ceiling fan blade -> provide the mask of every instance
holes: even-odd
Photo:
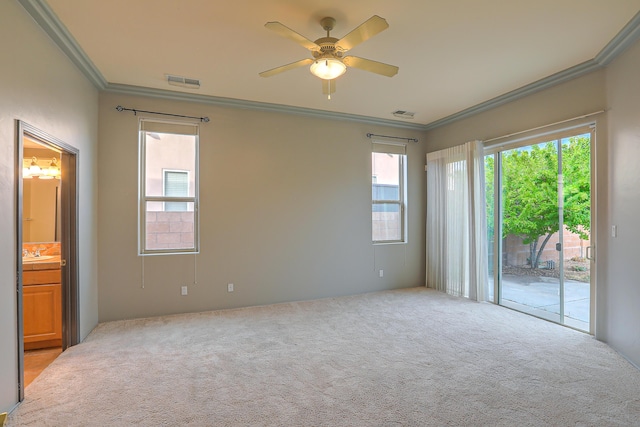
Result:
[[[321,49],[315,42],[310,40],[298,33],[287,27],[279,22],[266,22],[265,27],[279,34],[280,35],[293,41],[312,51]]]
[[[309,65],[315,61],[310,58],[301,60],[285,65],[278,67],[259,73],[260,77],[269,77],[286,71],[304,66]]]
[[[374,15],[341,39],[336,42],[335,45],[338,50],[346,51],[351,49],[357,45],[363,42],[379,33],[389,27],[388,23],[384,18]]]
[[[335,93],[336,89],[336,84],[335,86],[336,79],[332,79],[334,80],[322,80],[322,93],[326,95],[331,95],[329,94]]]
[[[399,67],[371,60],[353,56],[348,56],[343,58],[343,63],[349,67],[356,68],[367,71],[382,75],[389,77],[392,77],[398,73]]]

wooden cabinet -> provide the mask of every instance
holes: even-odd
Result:
[[[23,271],[23,305],[24,339],[25,350],[62,346],[62,309],[61,286],[61,270]]]

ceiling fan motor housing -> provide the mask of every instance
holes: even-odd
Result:
[[[327,56],[338,57],[342,57],[343,52],[337,49],[336,48],[335,44],[339,39],[332,37],[325,37],[318,39],[314,42],[321,48],[312,52],[314,58],[326,57]]]

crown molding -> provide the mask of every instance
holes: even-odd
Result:
[[[469,117],[530,95],[548,88],[589,73],[606,66],[627,48],[640,38],[640,12],[638,12],[608,44],[598,53],[594,59],[587,61],[507,93],[430,123],[424,126],[424,130],[430,130]]]
[[[427,124],[421,124],[299,107],[179,92],[119,84],[108,83],[101,73],[78,44],[48,5],[45,0],[17,0],[41,27],[90,81],[100,90],[115,93],[138,95],[183,101],[189,101],[221,106],[300,115],[311,117],[359,122],[368,124],[389,126],[414,130],[427,131],[481,113],[594,71],[607,65],[626,49],[640,38],[640,11],[636,14],[614,38],[597,54],[595,58],[484,102]]]
[[[620,54],[640,38],[640,12],[638,12],[629,22],[594,58],[596,62],[602,66],[606,66],[607,65]]]
[[[103,90],[109,93],[143,96],[178,101],[195,102],[203,104],[225,107],[291,114],[324,119],[338,120],[356,122],[374,125],[380,125],[398,128],[423,131],[424,124],[410,123],[393,120],[323,110],[244,100],[168,90],[128,85],[108,83]]]
[[[86,54],[49,6],[45,0],[17,0],[35,21],[40,26],[87,78],[97,89],[102,89],[106,86],[107,82],[99,70]]]
[[[430,123],[424,126],[424,130],[430,130],[492,109],[497,107],[517,100],[548,88],[584,75],[603,67],[594,60],[590,60],[542,79],[535,82],[476,105],[456,113]]]

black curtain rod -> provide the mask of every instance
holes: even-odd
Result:
[[[413,138],[400,137],[392,136],[380,135],[369,133],[368,133],[366,134],[367,138],[375,137],[379,137],[395,139],[406,140],[409,142],[413,142],[417,143],[419,139]]]
[[[119,105],[115,109],[120,112],[125,111],[133,111],[136,116],[138,112],[151,114],[168,116],[175,117],[184,118],[197,119],[203,122],[207,123],[210,121],[209,117],[198,117],[182,115],[173,114],[169,113],[157,112],[125,108]]]

